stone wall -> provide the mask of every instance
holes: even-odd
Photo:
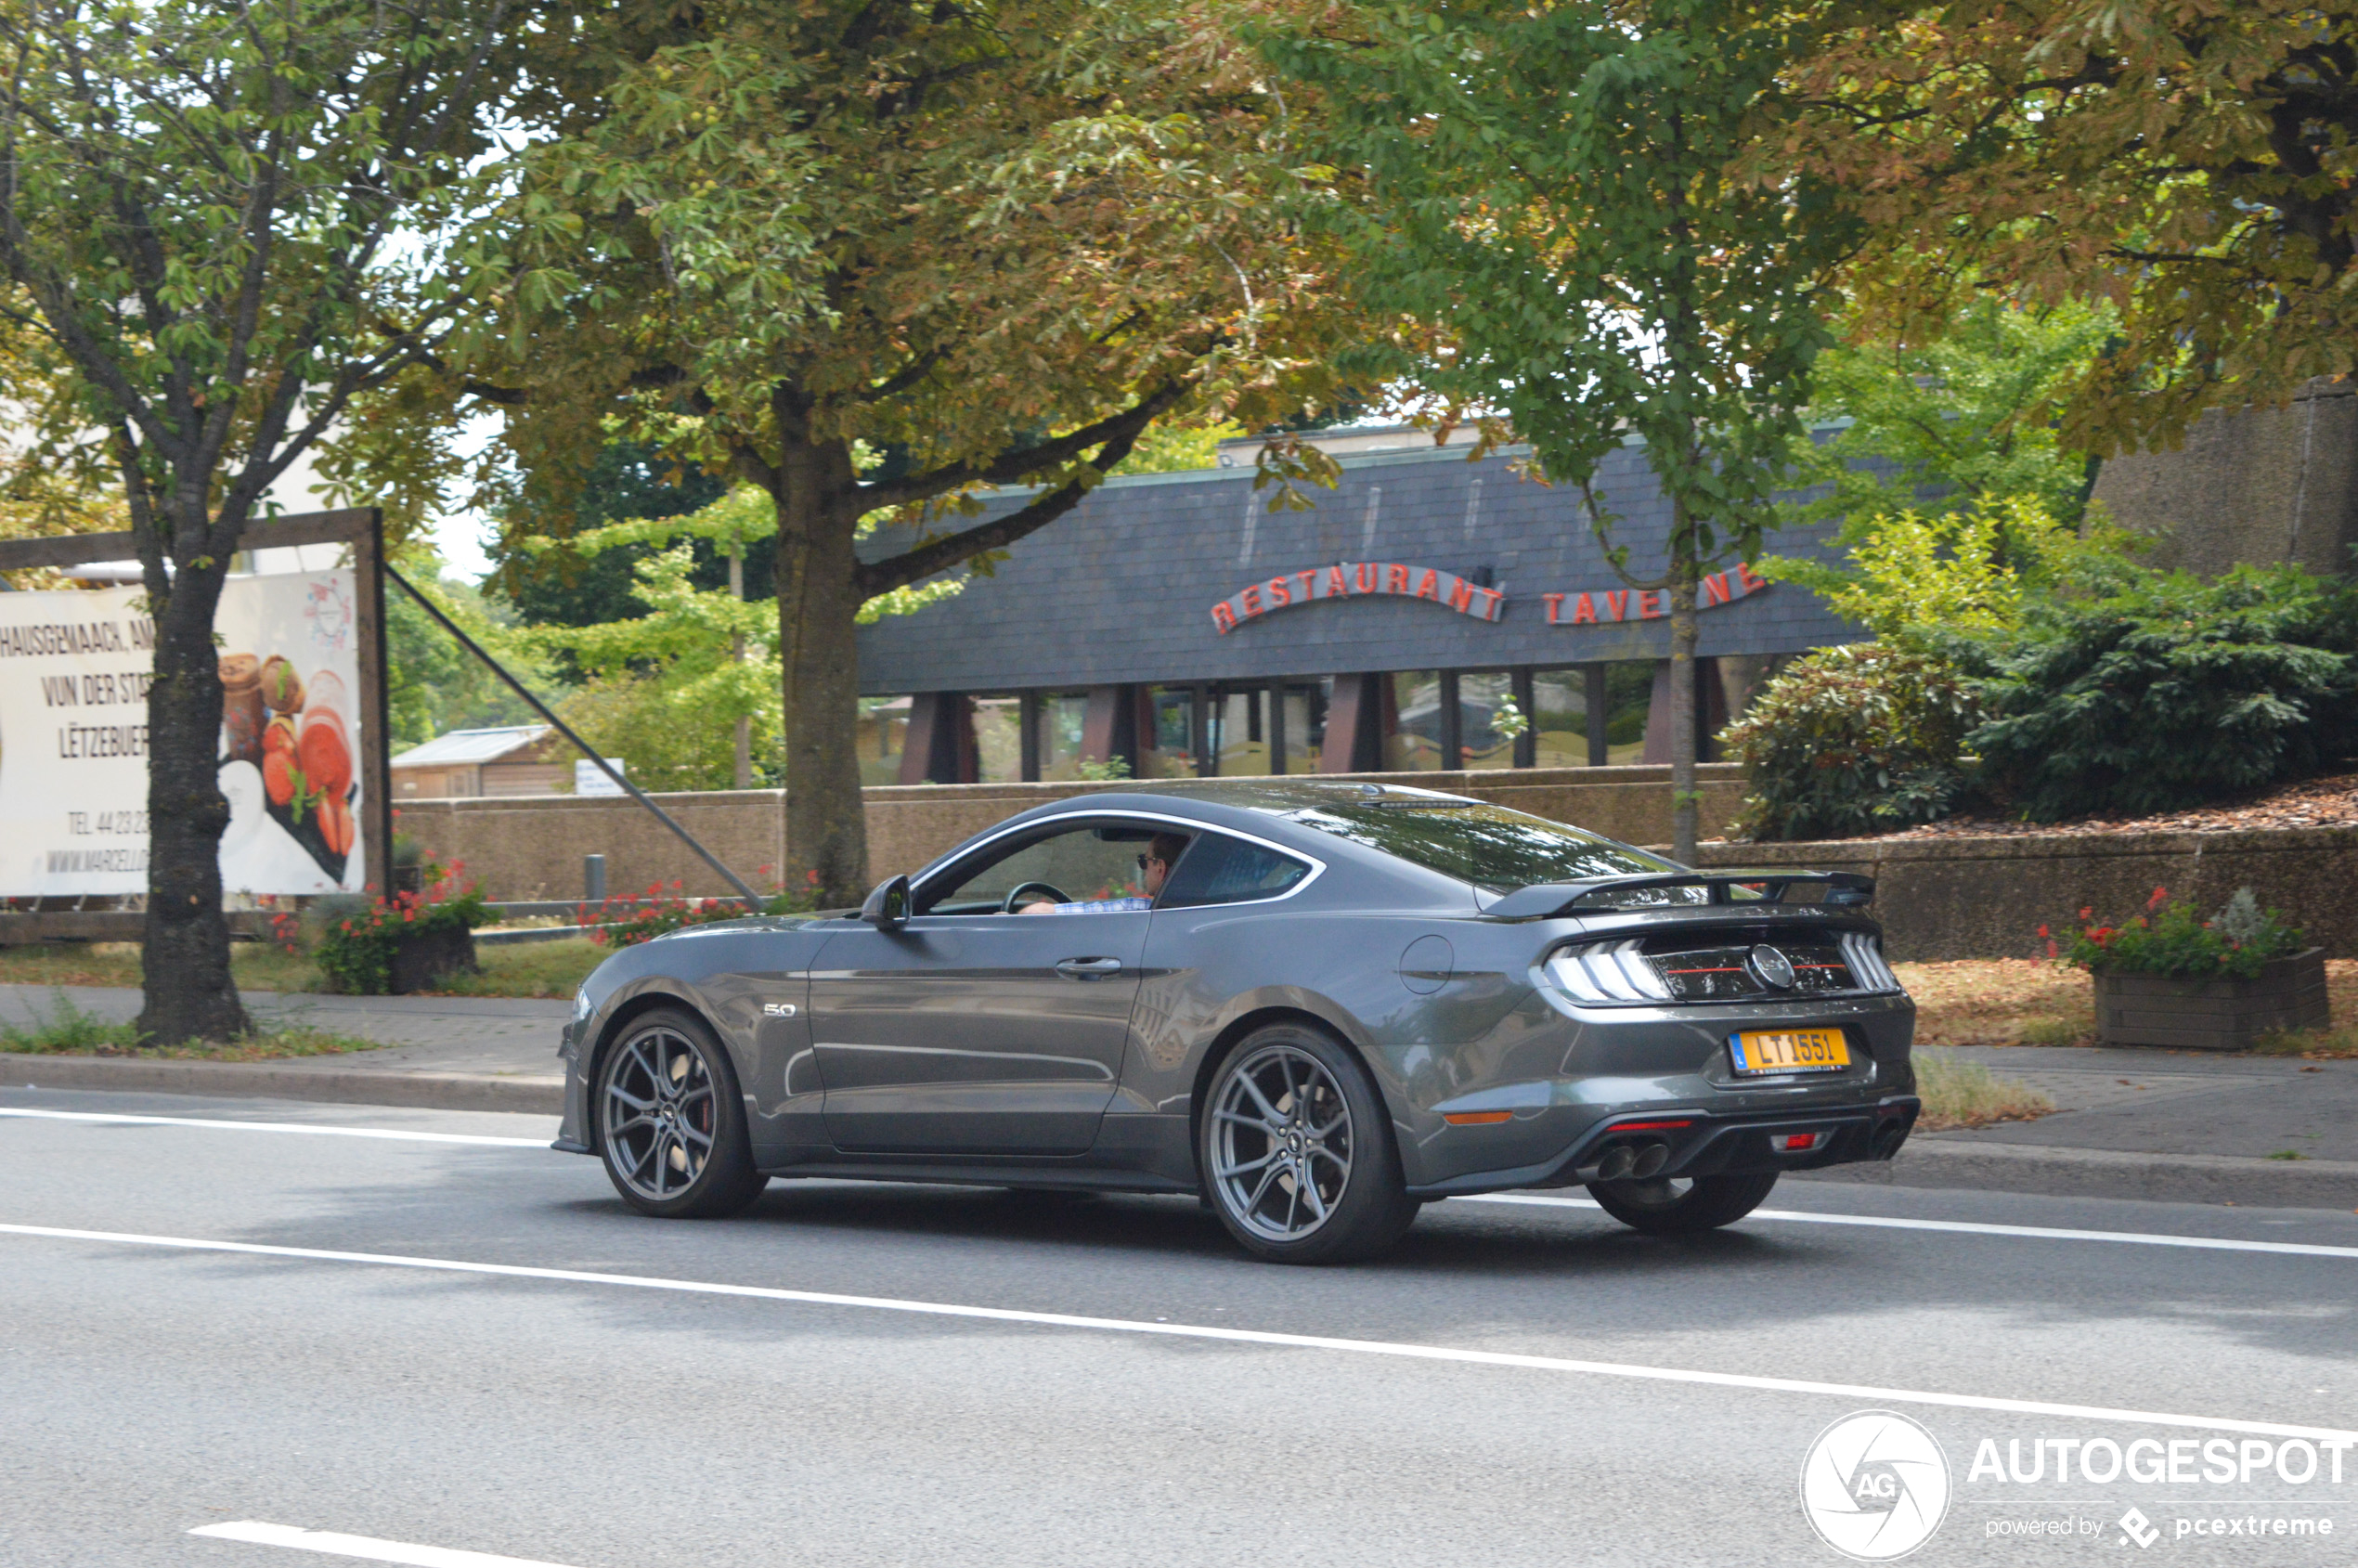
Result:
[[[2212,410],[2195,421],[2181,450],[2121,455],[2104,462],[2093,494],[2117,523],[2156,538],[2151,563],[2211,577],[2239,564],[2293,563],[2326,575],[2348,572],[2352,568],[2351,547],[2358,542],[2358,383],[2318,382],[2286,408]]]
[[[2038,955],[2045,951],[2036,928],[2074,929],[2078,910],[2092,906],[2100,919],[2115,924],[2139,912],[2158,886],[2213,913],[2239,888],[2251,887],[2262,905],[2277,908],[2333,957],[2358,957],[2358,828],[2313,828],[2206,834],[2058,835],[1704,846],[1700,858],[1706,867],[1807,867],[1863,872],[1878,878],[1873,912],[1885,927],[1891,957],[1911,960]]]
[[[679,879],[691,896],[726,893],[726,885],[629,797],[547,797],[410,801],[400,807],[399,827],[443,861],[462,861],[494,898],[518,901],[578,897],[584,854],[605,854],[609,891],[621,895]],[[1368,775],[1365,777],[1478,797],[1631,842],[1660,844],[1670,837],[1669,769],[1639,766]],[[875,877],[915,870],[974,834],[1032,806],[1108,787],[1082,783],[876,786],[864,791],[871,870]],[[665,793],[654,797],[719,857],[760,889],[774,885],[784,849],[783,791]],[[1699,769],[1704,835],[1723,833],[1742,798],[1741,771],[1732,765],[1705,765]]]

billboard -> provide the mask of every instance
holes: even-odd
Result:
[[[137,894],[148,890],[147,691],[151,680],[153,632],[139,589],[0,593],[0,897]],[[219,857],[227,891],[278,895],[358,891],[370,880],[357,827],[364,808],[356,574],[341,569],[228,579],[214,620],[225,691],[219,781],[232,810]]]

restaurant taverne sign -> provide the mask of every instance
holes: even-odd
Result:
[[[1286,573],[1249,585],[1210,608],[1217,633],[1224,636],[1241,624],[1279,610],[1326,600],[1384,596],[1421,600],[1491,623],[1503,619],[1507,597],[1504,591],[1438,568],[1387,562],[1342,563]],[[1550,626],[1577,626],[1665,618],[1670,611],[1668,591],[1621,589],[1552,591],[1539,593]],[[1729,570],[1705,577],[1698,581],[1697,608],[1704,611],[1730,603],[1770,586],[1743,563]]]

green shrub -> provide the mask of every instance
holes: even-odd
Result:
[[[1727,754],[1746,768],[1748,795],[1735,827],[1737,836],[1765,840],[1841,837],[1889,831],[1945,816],[1966,786],[1961,743],[1978,715],[1968,682],[1941,659],[1875,643],[1823,650],[1796,661],[1767,686],[1743,719],[1722,734]]]
[[[312,956],[335,991],[361,994],[384,994],[389,989],[394,953],[403,939],[455,929],[471,929],[495,919],[473,882],[459,882],[464,864],[455,862],[447,866],[428,863],[423,890],[374,899],[364,908],[328,922]]]
[[[2036,822],[2102,813],[2139,815],[2183,809],[2299,776],[2349,754],[2358,708],[2358,590],[2331,585],[2295,568],[2240,569],[2211,584],[2182,575],[2136,573],[2122,590],[2093,600],[2049,602],[2033,609],[2021,631],[1992,646],[1994,677],[1980,684],[1989,719],[1965,739],[1982,761],[1976,784],[1996,802]]]
[[[2157,886],[2144,913],[2117,927],[2090,923],[2092,908],[2080,911],[2082,926],[2062,955],[2074,965],[2092,972],[2150,974],[2188,978],[2256,978],[2268,961],[2301,951],[2302,932],[2286,924],[2276,911],[2261,909],[2250,888],[2238,889],[2217,917],[2203,921],[2189,901],[2168,902],[2166,889]]]

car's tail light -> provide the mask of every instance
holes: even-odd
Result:
[[[1566,992],[1580,1000],[1622,1002],[1672,999],[1672,991],[1664,978],[1643,954],[1641,938],[1561,948],[1548,959],[1546,968],[1550,978]]]
[[[1864,932],[1845,932],[1837,939],[1857,990],[1875,991],[1896,991],[1902,989],[1895,974],[1883,957],[1877,939]]]

